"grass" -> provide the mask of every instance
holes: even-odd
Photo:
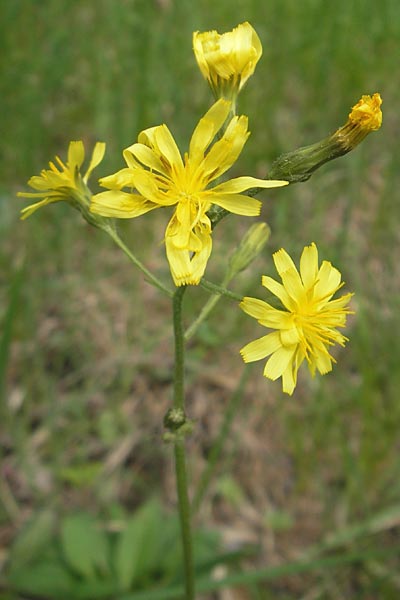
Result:
[[[314,239],[324,256],[338,266],[355,297],[356,316],[350,321],[347,350],[341,351],[333,374],[311,381],[304,375],[294,398],[282,398],[279,387],[261,378],[261,364],[253,369],[252,383],[224,453],[221,474],[230,475],[242,501],[236,505],[229,493],[212,488],[199,522],[210,520],[237,544],[246,539],[261,541],[260,568],[271,553],[274,560],[293,559],[307,544],[318,543],[334,531],[365,521],[400,503],[398,444],[400,424],[399,266],[398,261],[399,176],[397,142],[398,44],[400,37],[400,6],[396,0],[327,3],[315,0],[229,3],[133,0],[115,2],[6,0],[1,7],[0,34],[1,159],[0,163],[1,313],[0,369],[4,483],[0,490],[0,523],[6,544],[32,510],[46,503],[66,509],[92,505],[107,518],[137,505],[155,490],[169,503],[175,502],[167,449],[159,443],[162,417],[168,404],[171,364],[168,304],[139,277],[132,277],[130,265],[100,232],[89,230],[67,206],[52,206],[20,224],[15,192],[55,154],[65,155],[69,139],[106,140],[108,151],[99,176],[122,166],[121,149],[132,143],[140,129],[167,121],[183,148],[196,122],[211,101],[191,53],[191,31],[216,28],[221,32],[249,19],[263,40],[264,56],[241,98],[240,109],[249,115],[252,135],[234,173],[263,176],[276,155],[320,139],[345,122],[349,109],[363,93],[382,92],[384,126],[350,155],[319,170],[308,183],[264,194],[263,216],[273,228],[268,253],[234,283],[238,292],[258,293],[261,272],[271,271],[270,253],[282,246],[298,257],[302,247]],[[192,480],[198,480],[204,460],[241,367],[237,349],[258,334],[250,320],[222,301],[192,349],[189,361],[189,398],[198,427],[192,441]],[[398,597],[397,564],[378,559],[354,566],[339,566],[303,579],[290,578],[247,592],[251,598],[307,598],[343,598]],[[168,274],[161,242],[167,216],[160,212],[121,225],[122,234],[146,264],[167,280]],[[245,219],[230,217],[218,227],[208,279],[220,280],[226,257],[246,227]],[[395,520],[360,543],[369,548],[389,545],[399,531]],[[273,530],[263,522],[266,510],[290,516],[288,528]],[[188,323],[207,296],[194,289],[187,301]],[[353,549],[352,537],[343,547]]]

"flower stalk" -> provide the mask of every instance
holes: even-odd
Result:
[[[125,254],[129,259],[138,269],[142,271],[149,283],[150,283],[156,287],[165,294],[172,298],[173,292],[161,281],[146,268],[143,264],[131,251],[121,239],[118,234],[115,230],[108,230],[107,232],[116,244]]]
[[[365,95],[353,106],[345,124],[329,136],[318,142],[281,155],[274,161],[266,178],[268,180],[286,180],[291,184],[307,181],[315,171],[325,164],[346,154],[358,146],[368,134],[379,129],[382,122],[382,115],[381,108],[382,100],[378,92],[371,96]],[[213,206],[208,213],[213,229],[229,212],[219,206]],[[257,187],[245,192],[250,198],[259,194],[263,188]]]
[[[182,303],[184,294],[186,290],[186,285],[177,289],[173,297],[173,323],[175,347],[174,389],[173,408],[168,411],[163,423],[168,430],[164,439],[173,442],[174,446],[176,485],[178,499],[184,567],[186,599],[193,600],[195,596],[195,587],[193,557],[191,523],[191,510],[188,491],[188,485],[185,450],[185,437],[191,430],[191,423],[186,419],[185,410],[184,383],[184,337],[182,319]]]

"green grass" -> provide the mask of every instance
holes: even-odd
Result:
[[[0,490],[0,519],[6,542],[32,509],[49,504],[63,509],[88,506],[110,518],[122,503],[129,511],[156,490],[168,501],[175,499],[169,476],[169,449],[160,444],[161,422],[169,401],[171,364],[168,302],[132,272],[128,262],[99,231],[89,229],[68,206],[51,206],[21,224],[17,215],[24,202],[14,196],[56,153],[65,156],[69,140],[107,141],[107,156],[95,175],[107,174],[123,165],[121,149],[134,142],[139,130],[166,121],[183,148],[211,99],[191,52],[191,32],[215,28],[223,32],[248,19],[261,37],[265,54],[241,96],[239,109],[249,115],[252,134],[233,174],[264,176],[276,155],[318,140],[344,123],[351,106],[365,93],[380,92],[383,98],[384,126],[349,155],[320,169],[307,183],[265,194],[263,216],[273,229],[267,253],[233,284],[238,293],[259,294],[261,273],[272,272],[270,254],[282,245],[297,258],[303,246],[315,240],[323,257],[337,265],[354,296],[356,313],[347,330],[350,340],[331,375],[311,381],[305,373],[293,398],[283,398],[278,385],[263,380],[261,363],[253,368],[253,382],[224,455],[222,472],[232,475],[247,501],[260,515],[261,539],[270,541],[270,532],[262,525],[266,506],[292,516],[296,525],[287,531],[275,533],[279,561],[336,530],[368,520],[399,503],[400,359],[400,272],[398,258],[399,185],[398,146],[398,46],[400,38],[400,5],[397,0],[337,2],[280,0],[228,2],[155,0],[51,1],[5,0],[0,10],[0,132],[1,323],[0,358],[5,485]],[[241,369],[238,349],[261,331],[232,305],[221,302],[191,352],[188,363],[191,409],[199,425],[192,444],[194,480],[198,479],[205,453],[217,431],[223,407]],[[285,580],[252,592],[254,598],[299,598],[314,588],[316,598],[394,598],[398,596],[397,565],[377,560],[357,567],[339,566],[301,581]],[[121,225],[122,236],[148,266],[168,281],[162,238],[168,216],[160,211]],[[222,277],[226,257],[247,226],[245,218],[229,217],[219,225],[207,277],[214,282]],[[368,548],[389,545],[398,532],[395,522],[361,542]],[[192,289],[186,303],[188,323],[207,297],[204,291]],[[234,530],[237,508],[211,491],[208,504],[215,502],[215,524],[223,522],[217,502],[225,502]],[[246,472],[246,455],[259,470],[257,482]]]

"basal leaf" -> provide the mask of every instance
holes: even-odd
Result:
[[[61,529],[61,538],[62,548],[66,561],[72,569],[86,579],[96,579],[96,573],[107,573],[109,570],[109,553],[108,540],[104,531],[102,531],[98,523],[91,515],[84,513],[80,513],[75,515],[69,516],[63,521]]]
[[[122,589],[126,590],[130,590],[135,582],[140,578],[144,578],[155,568],[157,559],[159,555],[160,544],[160,540],[162,529],[162,516],[160,504],[157,500],[151,500],[138,510],[128,522],[117,543],[116,552],[115,570]]]
[[[53,535],[55,522],[55,514],[50,510],[44,510],[36,514],[29,520],[15,539],[10,552],[10,561],[13,566],[22,566],[38,558],[42,552],[49,547]]]

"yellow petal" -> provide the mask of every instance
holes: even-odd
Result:
[[[205,234],[201,236],[201,243],[202,247],[200,251],[194,253],[191,259],[191,265],[192,271],[191,280],[188,281],[188,284],[194,285],[198,284],[203,276],[206,269],[207,263],[211,253],[212,249],[212,239],[211,234]]]
[[[306,302],[306,295],[303,284],[297,269],[291,269],[281,273],[282,282],[285,289],[297,307],[300,306]]]
[[[85,182],[87,182],[92,172],[100,163],[103,159],[105,152],[106,148],[106,144],[103,142],[97,142],[94,148],[89,166],[83,178]]]
[[[217,133],[221,128],[229,114],[231,103],[223,99],[220,99],[214,104],[200,120],[194,131],[190,142],[189,153],[190,159],[196,161],[203,159],[206,150]]]
[[[197,285],[200,281],[204,273],[212,248],[212,240],[210,234],[206,234],[201,237],[202,248],[199,252],[195,252],[192,256],[190,252],[186,249],[177,248],[174,242],[174,237],[169,235],[169,226],[168,226],[165,239],[167,258],[169,263],[173,279],[176,286],[187,285]]]
[[[295,265],[293,261],[289,255],[284,249],[281,249],[273,254],[273,258],[277,272],[281,275],[285,271],[292,268],[292,269],[297,270]]]
[[[41,191],[47,191],[49,188],[49,183],[48,179],[42,176],[33,175],[28,181],[28,185],[34,189]]]
[[[301,256],[300,263],[300,272],[303,283],[306,290],[310,289],[315,284],[318,272],[318,251],[314,242],[310,246],[306,246],[303,251]]]
[[[155,150],[157,146],[155,136],[155,134],[157,130],[160,126],[153,126],[155,127],[148,128],[140,132],[138,138],[138,142],[147,146],[154,150]]]
[[[265,358],[280,348],[281,344],[278,332],[274,332],[255,340],[243,347],[240,352],[245,363],[252,362]]]
[[[93,196],[91,200],[90,211],[97,214],[108,217],[127,218],[134,218],[155,209],[159,206],[150,202],[146,199],[136,194],[113,190],[99,193]]]
[[[169,236],[173,238],[173,243],[177,248],[181,249],[183,248],[189,250],[188,245],[192,227],[191,224],[191,207],[189,203],[178,203],[175,213],[175,215],[171,220],[171,225],[168,224],[166,236]]]
[[[267,362],[264,369],[264,376],[272,380],[275,380],[282,376],[282,375],[290,364],[293,359],[296,350],[296,346],[291,347],[279,347],[272,355]]]
[[[119,190],[125,187],[129,187],[133,188],[135,185],[132,170],[127,168],[125,168],[111,175],[103,177],[99,180],[100,185],[109,189]]]
[[[168,162],[171,167],[173,166],[174,168],[183,169],[183,164],[181,154],[171,133],[166,125],[161,125],[155,129],[154,135],[159,150],[161,154]]]
[[[62,200],[62,196],[57,198],[53,196],[54,197],[48,197],[39,202],[33,204],[26,207],[22,209],[20,215],[21,213],[20,220],[24,220],[30,216],[40,208],[58,200]]]
[[[295,388],[297,381],[297,370],[293,368],[292,363],[289,363],[282,375],[282,386],[283,392],[291,396]]]
[[[85,154],[84,146],[82,141],[71,141],[69,145],[68,154],[68,165],[72,172],[77,168],[79,169],[84,162]]]
[[[270,310],[276,310],[266,302],[256,298],[248,297],[244,297],[239,305],[242,310],[246,313],[258,320],[266,318]]]
[[[168,196],[157,186],[158,181],[157,177],[151,172],[144,169],[138,169],[140,168],[132,170],[132,175],[136,188],[140,194],[152,202],[161,206],[172,205],[178,202],[178,197]]]
[[[334,360],[329,354],[322,343],[319,348],[314,347],[315,355],[313,358],[314,366],[318,369],[319,373],[323,375],[326,374],[332,370],[332,361]]]
[[[274,180],[269,180],[259,179],[251,177],[238,177],[225,182],[218,185],[211,189],[213,192],[232,193],[239,193],[246,190],[259,187],[266,188],[271,188],[280,187],[288,185],[288,181]]]
[[[300,339],[299,332],[297,328],[298,327],[291,327],[290,329],[282,330],[280,334],[280,338],[283,346],[288,347],[286,346],[291,346],[296,345],[299,343]]]
[[[144,144],[139,143],[135,143],[123,151],[123,155],[129,167],[133,168],[146,166],[150,169],[155,170],[167,176],[168,176],[168,172],[159,158],[151,148]]]
[[[205,158],[203,165],[205,175],[211,181],[215,179],[227,171],[237,159],[241,152],[250,134],[247,130],[248,118],[244,116],[233,118],[228,126],[223,138],[215,143]]]
[[[217,193],[214,195],[214,190],[210,190],[211,194],[209,196],[213,203],[233,213],[248,216],[257,216],[260,214],[262,203],[258,200],[244,195],[236,194],[223,194]]]
[[[314,289],[314,298],[317,300],[321,300],[328,301],[337,290],[339,289],[341,280],[341,275],[339,271],[331,265],[331,263],[324,260],[318,272],[317,282]]]
[[[280,299],[282,303],[288,310],[292,310],[295,308],[295,304],[283,285],[279,283],[272,278],[268,276],[262,276],[262,285]]]

